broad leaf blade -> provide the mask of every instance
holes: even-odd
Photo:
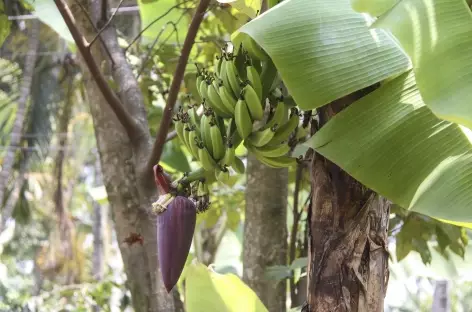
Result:
[[[457,125],[437,118],[424,104],[415,83],[414,75],[411,71],[398,77],[367,96],[354,103],[331,120],[305,144],[311,147],[338,165],[357,180],[403,207],[435,218],[463,222],[472,222],[472,148],[464,128]]]
[[[44,23],[50,27],[56,32],[64,39],[70,43],[74,43],[72,36],[64,20],[56,6],[54,1],[48,0],[36,0],[34,1],[30,0],[29,3],[34,6],[34,10],[33,14],[38,17],[39,20]]]
[[[287,87],[298,105],[303,109],[314,109],[341,97],[407,70],[411,64],[405,54],[385,32],[377,30],[369,30],[367,17],[353,11],[348,0],[333,1],[313,0],[286,0],[240,28],[239,32],[248,34],[261,46],[272,59]],[[233,38],[237,37],[239,33],[234,33]]]
[[[398,40],[411,59],[413,64],[418,88],[425,102],[436,115],[443,119],[461,124],[472,129],[472,107],[469,102],[472,95],[472,59],[471,55],[472,47],[472,16],[465,0],[402,0],[378,19],[373,25],[373,27],[385,29],[391,32]]]
[[[353,9],[358,12],[364,12],[368,13],[373,16],[378,16],[382,14],[394,6],[398,1],[399,0],[351,0],[351,4]]]
[[[249,312],[266,312],[268,311],[254,292],[235,275],[230,273],[222,275],[211,270],[203,265],[198,263],[194,263],[187,267],[186,275],[185,298],[186,311],[191,312],[225,311],[230,312],[238,312],[242,311]]]

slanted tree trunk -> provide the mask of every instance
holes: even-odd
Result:
[[[20,145],[22,134],[23,126],[27,109],[27,102],[29,98],[34,71],[37,58],[37,52],[39,45],[39,31],[40,25],[39,21],[32,20],[28,31],[29,37],[28,50],[26,54],[22,75],[22,80],[19,92],[20,94],[17,103],[17,109],[14,123],[12,129],[9,145],[7,149],[1,165],[0,180],[0,205],[4,203],[5,188],[11,176],[11,173],[15,159],[16,151]]]
[[[303,311],[316,312],[376,312],[383,311],[384,301],[389,275],[388,267],[387,234],[389,214],[389,207],[386,200],[367,189],[335,165],[320,155],[315,154],[311,163],[312,191],[311,206],[308,217],[309,235],[309,264],[307,304]],[[363,93],[359,93],[344,98],[332,103],[320,110],[320,125],[325,124],[327,120],[358,98]]]
[[[243,246],[243,280],[251,287],[266,306],[269,311],[282,312],[286,310],[286,283],[282,281],[274,288],[274,282],[266,279],[265,272],[267,267],[275,265],[285,265],[287,260],[287,240],[286,217],[288,185],[288,170],[270,168],[260,163],[253,155],[249,154],[248,158],[247,175],[245,220]]]
[[[91,111],[104,183],[113,214],[118,241],[127,277],[127,285],[131,293],[135,312],[147,311],[166,312],[174,311],[174,299],[172,293],[168,295],[162,282],[158,264],[157,249],[157,235],[156,220],[149,212],[153,201],[157,200],[157,193],[149,172],[148,180],[143,178],[147,173],[140,172],[146,163],[151,151],[151,141],[143,99],[138,84],[117,40],[116,29],[111,25],[100,34],[112,57],[111,73],[118,88],[118,95],[125,109],[144,131],[139,137],[130,138],[93,78],[82,57],[80,63],[84,78],[87,96]],[[102,0],[86,0],[69,1],[69,5],[81,33],[90,41],[97,34],[78,3],[89,10],[88,14],[96,24],[101,18]],[[103,61],[109,61],[98,39],[92,47],[92,53],[96,63],[101,65]],[[137,244],[129,245],[123,242],[133,232],[141,234],[144,238],[144,245]]]

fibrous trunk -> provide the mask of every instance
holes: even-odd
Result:
[[[304,311],[315,312],[376,312],[383,311],[384,301],[388,280],[388,267],[387,234],[389,214],[389,205],[386,200],[363,186],[337,166],[316,153],[311,164],[312,192],[311,205],[308,218],[309,238],[308,298]],[[343,108],[358,98],[359,94],[341,100],[330,105],[320,113],[321,124]]]
[[[269,311],[285,312],[286,285],[283,281],[277,284],[266,278],[266,269],[270,266],[286,264],[287,250],[287,235],[286,222],[288,170],[270,168],[260,163],[251,153],[248,157],[245,218],[243,252],[243,280],[251,287],[266,306]]]

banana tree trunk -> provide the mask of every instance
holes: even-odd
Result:
[[[14,123],[12,129],[9,146],[1,164],[0,181],[0,205],[4,203],[5,188],[11,176],[11,173],[15,159],[16,152],[20,145],[24,121],[27,109],[27,103],[30,93],[31,87],[37,56],[37,52],[39,45],[39,30],[40,26],[39,21],[33,20],[30,25],[32,26],[28,29],[29,38],[28,47],[28,51],[25,58],[22,76],[22,80],[19,92],[20,92],[19,98],[17,102],[17,109]]]
[[[338,167],[320,155],[315,154],[311,163],[312,191],[311,205],[308,216],[309,236],[308,244],[309,254],[308,292],[307,303],[303,311],[316,312],[378,312],[383,311],[385,295],[389,276],[388,265],[387,234],[389,215],[389,206],[386,200],[369,190],[352,178]],[[320,113],[320,124],[323,125],[328,119],[358,98],[358,94],[346,97],[322,109]]]
[[[278,265],[285,265],[287,260],[287,231],[286,227],[288,180],[288,170],[270,168],[260,163],[253,155],[249,154],[248,158],[247,175],[245,220],[243,246],[243,281],[251,287],[266,306],[269,311],[282,312],[286,310],[286,283],[281,282],[277,285],[272,281],[266,279],[265,271],[269,266]]]

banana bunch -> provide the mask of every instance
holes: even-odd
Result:
[[[227,47],[223,48],[212,68],[197,68],[196,88],[202,100],[201,104],[192,104],[180,109],[174,117],[174,124],[178,137],[201,167],[197,172],[191,173],[184,178],[190,184],[190,190],[202,207],[207,207],[208,185],[216,181],[226,184],[230,181],[230,169],[238,174],[245,173],[245,167],[243,161],[235,155],[235,149],[241,144],[261,162],[270,167],[277,168],[289,167],[296,164],[296,158],[289,156],[291,148],[288,143],[292,135],[298,127],[300,119],[298,109],[289,103],[285,103],[281,92],[276,87],[278,83],[276,67],[252,39],[243,41],[238,48],[231,52],[227,51]]]

